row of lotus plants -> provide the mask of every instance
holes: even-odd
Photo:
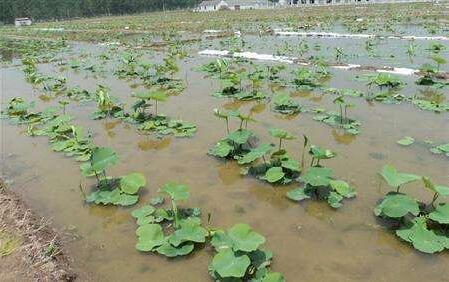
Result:
[[[160,191],[161,195],[152,199],[149,203],[133,211],[131,215],[136,218],[138,226],[136,233],[138,239],[136,249],[143,252],[155,252],[170,258],[188,255],[202,244],[209,243],[216,252],[208,269],[210,274],[215,280],[224,281],[231,279],[236,279],[266,282],[279,282],[284,281],[283,274],[269,270],[273,255],[271,251],[262,248],[266,238],[246,224],[239,223],[226,230],[204,226],[201,219],[201,210],[197,208],[180,208],[178,203],[189,199],[189,187],[176,183],[167,183]],[[122,176],[108,176],[107,169],[117,164],[119,160],[117,153],[111,148],[95,146],[92,141],[90,136],[84,136],[82,127],[71,123],[72,117],[65,114],[60,114],[56,108],[48,108],[41,112],[34,112],[30,111],[33,105],[25,102],[22,98],[13,98],[2,113],[6,117],[14,124],[24,124],[28,126],[27,134],[31,136],[47,136],[53,151],[60,152],[81,162],[82,175],[86,177],[95,177],[97,183],[92,187],[93,191],[85,196],[85,202],[104,205],[131,206],[137,204],[140,190],[147,185],[146,179],[142,174],[135,172]],[[163,196],[167,197],[170,202],[169,208],[162,207],[166,200]]]
[[[217,142],[215,146],[209,150],[209,154],[222,159],[234,159],[242,167],[241,174],[250,175],[272,184],[286,184],[298,181],[303,183],[304,187],[291,190],[287,193],[287,197],[296,202],[310,198],[326,200],[333,208],[341,207],[343,198],[353,198],[356,194],[355,189],[343,180],[334,180],[332,169],[324,167],[319,163],[323,160],[335,157],[336,153],[330,150],[309,144],[309,139],[305,136],[300,160],[296,160],[283,146],[284,141],[297,138],[285,130],[277,128],[269,128],[270,135],[278,140],[278,146],[268,143],[258,144],[259,139],[256,133],[247,128],[249,122],[254,121],[249,115],[245,115],[236,110],[227,112],[216,109],[214,112],[216,116],[226,121],[226,136]],[[240,127],[231,132],[228,121],[233,118],[238,119]],[[310,156],[310,164],[306,164],[306,150]]]

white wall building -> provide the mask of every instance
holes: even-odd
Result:
[[[201,2],[198,6],[194,11],[203,12],[222,10],[235,10],[256,9],[260,9],[273,7],[273,3],[272,3],[267,0],[208,0]]]
[[[223,10],[232,10],[255,9],[264,9],[278,7],[298,6],[307,5],[340,5],[363,4],[390,3],[403,3],[426,2],[434,2],[437,0],[278,0],[274,3],[267,0],[206,0],[202,2],[193,11],[203,12]]]
[[[14,22],[16,27],[23,26],[30,26],[32,24],[32,20],[29,18],[16,18]]]

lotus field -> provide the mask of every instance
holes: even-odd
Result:
[[[267,282],[294,281],[444,281],[449,273],[449,45],[449,3],[362,5],[352,8],[334,6],[206,13],[182,11],[40,23],[22,28],[0,27],[2,149],[1,176],[31,207],[50,219],[67,240],[67,247],[74,259],[74,268],[88,272],[93,281],[237,281]]]

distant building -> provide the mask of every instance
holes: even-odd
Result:
[[[32,24],[32,20],[29,18],[16,18],[14,23],[15,23],[16,28],[17,27],[22,26],[30,26]]]
[[[279,7],[300,6],[311,6],[341,5],[364,4],[389,3],[402,3],[425,2],[433,2],[438,0],[274,0],[273,2],[266,0],[205,0],[198,5],[193,11],[203,12],[223,10],[233,10],[256,9],[263,9]]]
[[[198,6],[194,11],[202,12],[222,10],[236,10],[255,9],[271,8],[274,5],[266,0],[207,0],[202,2]]]

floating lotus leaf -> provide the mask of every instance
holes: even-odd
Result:
[[[151,204],[154,205],[158,205],[164,203],[165,198],[164,200],[164,198],[160,196],[155,196],[157,197],[153,197],[150,201]]]
[[[240,278],[244,276],[248,267],[251,263],[249,257],[246,255],[236,256],[234,252],[230,249],[226,249],[218,252],[214,257],[212,261],[212,269],[218,273],[222,278],[233,277]]]
[[[121,193],[120,189],[117,188],[111,191],[107,190],[99,190],[92,193],[86,198],[87,203],[93,202],[96,204],[102,204],[106,205],[111,204],[115,205],[128,206],[136,204],[138,200],[138,195],[130,195],[123,193]]]
[[[212,246],[218,251],[221,249],[227,249],[232,248],[233,242],[231,238],[222,230],[218,230],[213,233],[213,235],[211,241]]]
[[[410,213],[416,216],[419,214],[419,207],[418,203],[414,199],[407,195],[403,194],[391,194],[386,196],[382,202],[375,208],[374,212],[377,217],[382,214],[388,217],[393,218],[399,218],[404,216]]]
[[[230,144],[226,141],[222,140],[223,141],[220,141],[211,149],[209,151],[210,154],[215,156],[222,157],[222,158],[228,156],[233,149],[233,146],[229,145]]]
[[[401,229],[396,231],[397,236],[408,242],[412,243],[414,248],[422,252],[427,253],[433,253],[442,251],[445,248],[447,239],[434,233],[434,231],[427,229],[426,220],[422,217],[415,219],[412,225],[407,228]]]
[[[417,175],[411,174],[399,173],[396,169],[396,168],[391,165],[385,165],[382,170],[380,174],[385,180],[388,184],[390,186],[396,188],[407,183],[415,181],[420,179],[421,177]]]
[[[341,201],[343,200],[343,196],[340,195],[340,194],[333,191],[331,191],[328,196],[327,201],[330,206],[334,208],[338,208],[342,206]]]
[[[105,147],[99,147],[101,148],[97,148],[92,151],[91,164],[91,169],[96,172],[100,172],[106,169],[106,168],[116,164],[118,161],[118,157],[116,153],[113,149]]]
[[[135,218],[139,218],[148,216],[154,213],[156,210],[153,206],[149,205],[145,205],[137,209],[132,211],[131,215]]]
[[[307,171],[305,175],[300,178],[305,182],[305,183],[315,187],[318,186],[326,186],[330,184],[331,178],[333,172],[332,170],[328,168],[316,167],[312,167]]]
[[[182,256],[186,255],[192,252],[194,248],[194,243],[188,243],[179,247],[175,247],[170,244],[166,242],[161,246],[156,249],[157,252],[167,257],[171,257]]]
[[[166,184],[165,184],[161,191],[167,194],[175,201],[183,200],[187,200],[189,197],[189,190],[188,186],[181,184],[179,184],[174,182],[170,182]]]
[[[254,251],[249,253],[248,254],[249,258],[250,256],[251,264],[258,269],[256,276],[257,277],[263,277],[267,272],[267,267],[270,265],[273,258],[273,254],[271,251],[262,249],[258,249]]]
[[[264,179],[271,183],[274,183],[282,179],[285,175],[286,174],[282,171],[282,167],[273,167],[269,169],[268,169],[265,174]]]
[[[162,228],[159,224],[149,224],[145,225],[142,225],[137,228],[136,233],[138,237],[138,242],[136,245],[136,249],[140,251],[151,251],[155,248],[160,246],[164,244],[165,240]]]
[[[440,185],[436,185],[427,177],[422,177],[423,183],[424,181],[424,186],[428,189],[441,195],[442,196],[449,196],[449,187],[444,186]]]
[[[120,183],[120,189],[124,192],[128,194],[136,194],[140,188],[146,185],[146,180],[144,176],[142,174],[138,173],[132,173],[130,174],[125,176],[121,178]]]
[[[233,249],[236,251],[240,250],[248,252],[255,251],[261,244],[265,243],[265,238],[261,235],[251,229],[251,227],[246,224],[236,224],[226,232],[233,242]]]
[[[285,278],[284,277],[281,273],[275,272],[268,272],[261,280],[261,282],[285,282]]]
[[[238,159],[238,164],[247,164],[252,162],[261,157],[265,155],[272,150],[274,146],[270,144],[263,144],[258,147],[252,150]]]
[[[235,143],[240,145],[243,144],[247,143],[250,137],[254,135],[253,132],[250,131],[246,129],[239,129],[229,134],[227,138],[228,139]]]
[[[401,139],[397,141],[398,144],[404,146],[408,146],[412,145],[415,141],[413,137],[407,136],[406,136]]]
[[[194,242],[201,243],[205,242],[205,239],[208,233],[202,226],[201,228],[201,222],[199,218],[188,218],[179,222],[180,228],[175,231],[169,238],[169,243],[176,247],[185,242]]]
[[[355,189],[348,184],[347,182],[340,180],[331,180],[329,183],[332,189],[336,191],[337,193],[346,198],[350,198],[355,196],[356,194]]]
[[[311,197],[305,193],[305,189],[303,188],[297,188],[292,190],[291,190],[288,192],[287,192],[286,196],[290,199],[294,201],[301,201],[305,199],[309,199]]]
[[[282,139],[289,140],[295,139],[295,137],[285,130],[277,128],[270,128],[269,131],[270,135],[274,136],[273,137]]]
[[[449,224],[449,204],[441,204],[436,207],[435,211],[434,211],[429,214],[429,218],[439,223],[444,224]]]

